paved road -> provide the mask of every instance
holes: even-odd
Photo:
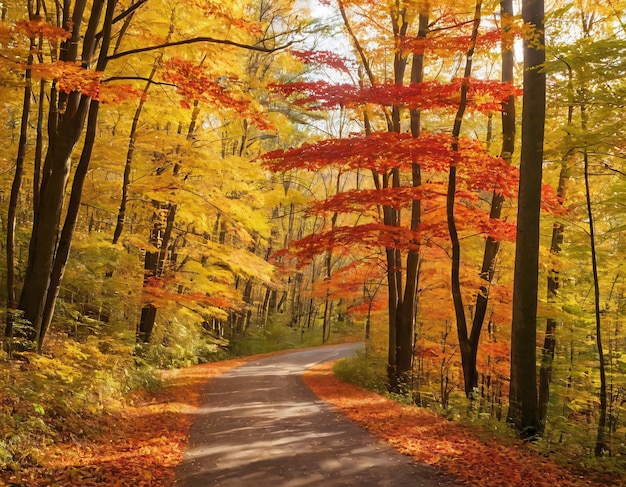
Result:
[[[227,487],[325,487],[347,486],[388,487],[394,486],[429,487],[453,484],[427,465],[418,465],[373,437],[322,402],[304,384],[301,377],[303,371],[317,363],[329,361],[353,354],[358,345],[348,344],[295,352],[254,361],[230,371],[210,381],[203,393],[203,404],[192,427],[189,445],[177,474],[176,484],[188,487],[214,486]]]

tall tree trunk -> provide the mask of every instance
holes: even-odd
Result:
[[[403,258],[401,250],[396,248],[386,248],[387,264],[387,273],[389,293],[389,349],[388,377],[390,390],[401,393],[406,391],[406,387],[411,369],[412,338],[413,317],[414,309],[406,309],[404,302],[404,296],[403,285],[404,275],[402,262]],[[406,7],[400,10],[396,4],[396,11],[391,12],[394,38],[399,39],[405,37],[409,26],[407,19]],[[393,72],[395,85],[403,85],[408,58],[401,50],[397,49],[394,55]],[[399,228],[401,224],[401,211],[390,206],[383,206],[384,224]],[[392,106],[390,132],[401,133],[401,107],[398,103]],[[383,188],[388,187],[399,188],[401,185],[400,168],[391,169],[391,176],[383,177]]]
[[[539,371],[538,402],[538,421],[542,431],[545,429],[550,395],[550,386],[552,375],[552,367],[556,346],[556,334],[557,320],[552,317],[547,317],[544,339],[541,351],[541,363]],[[557,196],[562,204],[566,197],[567,185],[571,171],[571,161],[574,151],[570,148],[562,161],[557,190]],[[547,303],[555,303],[560,284],[558,269],[553,268],[548,271],[547,282]],[[550,254],[555,256],[560,252],[564,237],[564,225],[556,221],[553,225],[550,250]],[[568,127],[572,124],[574,106],[570,105],[568,109]],[[572,78],[572,73],[570,68],[569,77],[571,86]]]
[[[68,109],[73,116],[65,112],[60,127],[60,133],[56,141],[54,152],[48,152],[44,165],[44,174],[40,194],[40,204],[33,228],[29,250],[29,257],[19,307],[24,313],[24,318],[32,324],[34,330],[32,338],[40,334],[44,306],[49,284],[56,249],[65,194],[65,189],[70,173],[70,156],[82,130],[90,99],[73,91],[69,98]]]
[[[126,217],[126,210],[128,198],[129,187],[131,183],[131,174],[137,137],[137,129],[146,100],[148,91],[156,74],[163,56],[160,52],[153,65],[149,74],[141,96],[133,117],[130,133],[122,184],[122,191],[116,225],[113,236],[112,243],[116,245],[122,233]],[[172,13],[170,27],[165,42],[169,42],[174,31],[174,13]]]
[[[405,282],[404,292],[396,321],[396,364],[398,376],[401,384],[408,386],[410,375],[413,369],[415,324],[417,309],[417,292],[419,280],[420,242],[416,239],[407,253],[406,261]],[[423,71],[424,57],[423,53],[413,55],[411,73],[411,83],[423,83]],[[421,223],[421,199],[414,199],[411,203],[411,218],[410,229],[417,234]],[[421,133],[421,112],[414,108],[410,113],[410,127],[412,136],[418,138]],[[423,11],[419,13],[417,38],[426,38],[428,27],[428,4]],[[418,161],[413,161],[411,169],[411,179],[413,188],[420,187],[422,183],[421,168]]]
[[[174,225],[176,213],[176,205],[169,203],[160,203],[155,201],[154,203],[157,209],[157,215],[154,228],[152,229],[149,241],[153,245],[158,248],[157,252],[146,252],[144,267],[145,276],[144,281],[144,288],[146,287],[150,278],[157,277],[161,277],[164,275],[168,249]],[[137,328],[136,337],[137,343],[149,343],[156,319],[157,311],[157,307],[151,302],[146,302],[142,309],[140,319]],[[166,216],[163,222],[159,217],[159,212],[163,212]]]
[[[600,385],[600,391],[599,395],[600,405],[596,441],[594,452],[595,456],[602,456],[606,448],[605,440],[606,434],[607,410],[607,390],[606,367],[602,338],[599,279],[597,257],[595,226],[594,218],[591,199],[589,165],[589,155],[586,141],[583,150],[585,193],[587,216],[589,223],[589,232],[594,294],[595,327],[596,343],[598,354]],[[584,132],[587,128],[587,117],[585,104],[581,108],[581,124]]]
[[[24,311],[24,318],[30,322],[33,328],[31,339],[35,339],[41,336],[43,316],[57,247],[65,196],[65,188],[70,176],[71,166],[70,156],[81,135],[90,105],[91,98],[74,91],[58,97],[58,103],[62,104],[64,111],[58,112],[56,106],[51,105],[49,117],[49,143],[43,169],[43,175],[39,192],[39,204],[34,210],[33,228],[29,248],[29,254],[24,283],[18,307]],[[72,17],[73,33],[69,40],[62,45],[61,53],[63,61],[76,61],[78,54],[78,47],[82,40],[83,49],[81,57],[84,68],[92,62],[96,47],[96,37],[100,29],[104,34],[103,39],[110,36],[111,23],[100,24],[104,4],[104,0],[95,0],[92,5],[87,28],[83,34],[81,27],[87,0],[79,0],[75,5]],[[107,60],[106,51],[98,60],[98,68],[105,69]],[[107,11],[114,8],[116,0],[108,0]],[[51,100],[54,100],[56,89],[53,85]],[[103,42],[101,49],[109,48]]]
[[[456,185],[457,160],[452,160],[450,167],[446,204],[447,221],[452,250],[451,279],[452,296],[454,305],[458,337],[461,355],[466,397],[470,397],[477,379],[476,368],[476,351],[469,339],[468,330],[461,290],[460,279],[460,242],[457,231],[454,213]],[[459,106],[456,115],[452,132],[453,139],[452,146],[452,158],[459,159],[459,139],[464,114],[467,106],[467,96],[469,89],[469,78],[472,72],[472,61],[477,39],[481,16],[482,0],[476,0],[473,24],[470,46],[467,52],[464,74],[464,80],[461,90]]]
[[[478,373],[476,365],[480,338],[486,315],[489,297],[489,286],[493,279],[496,259],[499,248],[499,241],[490,236],[485,241],[480,277],[483,281],[476,298],[471,329],[468,339],[470,351],[467,358],[467,369],[469,374],[465,386],[466,393],[478,387]],[[515,98],[512,94],[507,101],[502,103],[502,144],[500,157],[510,164],[515,147]],[[502,82],[512,83],[514,79],[514,58],[512,44],[509,39],[503,39],[502,44],[502,71],[501,78]],[[492,195],[489,219],[500,219],[504,200],[504,196],[495,190]],[[500,4],[503,23],[513,18],[513,0],[502,0]]]
[[[78,218],[82,196],[82,191],[87,174],[96,137],[97,121],[100,103],[93,100],[90,105],[85,141],[79,162],[75,172],[69,201],[64,224],[61,232],[56,251],[49,282],[47,294],[42,316],[41,324],[35,337],[38,352],[41,353],[43,342],[53,317],[56,301],[58,297],[61,283],[69,256],[72,241]]]
[[[522,0],[522,15],[524,22],[535,26],[538,32],[537,39],[531,43],[525,40],[524,45],[524,92],[522,114],[522,138],[517,223],[517,237],[514,274],[513,309],[511,339],[511,369],[508,419],[523,436],[528,437],[535,435],[539,428],[537,407],[536,362],[536,325],[538,282],[540,215],[545,109],[546,78],[541,68],[545,60],[543,27],[544,11],[544,0]]]
[[[14,316],[12,312],[16,306],[15,279],[15,234],[17,207],[23,174],[26,151],[32,91],[32,73],[30,67],[25,71],[22,113],[20,127],[20,135],[18,143],[14,177],[12,183],[7,213],[6,246],[6,258],[7,272],[6,276],[7,296],[7,313],[5,329],[5,350],[10,356],[13,337],[13,328]],[[27,62],[28,66],[32,65],[34,59],[33,54],[29,54]],[[30,45],[30,51],[34,51],[35,43],[32,39]]]
[[[92,100],[89,107],[86,134],[80,159],[75,172],[64,224],[59,237],[55,254],[42,315],[41,324],[35,336],[38,351],[41,352],[44,340],[52,319],[61,283],[69,256],[72,241],[77,222],[84,183],[87,176],[96,137],[98,115],[100,103]],[[104,22],[104,26],[110,26],[103,30],[101,51],[97,63],[96,69],[102,71],[106,67],[108,50],[111,40],[111,30],[116,0],[107,0],[107,5]],[[90,23],[86,36],[95,36],[96,23]],[[87,49],[88,53],[93,51]]]

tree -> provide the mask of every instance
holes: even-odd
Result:
[[[489,219],[484,210],[470,203],[474,191],[493,191],[496,187],[505,194],[512,195],[512,185],[516,183],[515,170],[501,159],[488,156],[481,145],[466,137],[454,139],[449,135],[423,132],[419,137],[393,132],[379,133],[345,139],[327,140],[287,150],[273,151],[263,156],[266,166],[274,171],[289,171],[297,168],[315,172],[338,165],[344,171],[369,170],[379,174],[392,174],[394,170],[412,170],[417,157],[421,171],[438,176],[449,167],[451,159],[456,161],[461,175],[458,193],[467,200],[462,208],[462,231],[468,233],[483,232],[501,239],[507,239],[509,223]],[[343,247],[360,247],[373,250],[382,246],[386,253],[400,254],[413,250],[424,242],[435,242],[444,247],[448,231],[440,213],[434,210],[445,206],[442,200],[445,190],[442,181],[426,185],[400,184],[395,188],[391,183],[365,188],[349,188],[331,197],[313,204],[314,212],[339,212],[343,214],[357,213],[358,223],[339,225],[322,233],[313,234],[292,243],[292,254],[306,264],[314,256],[336,247],[339,241]],[[355,89],[345,86],[334,87],[321,83],[300,83],[279,87],[286,93],[302,93],[305,101],[323,106],[341,103],[350,106],[359,106],[365,103],[391,104],[406,100],[415,108],[428,108],[431,104],[455,105],[454,95],[465,81],[460,80],[448,86],[426,82],[405,87],[377,86],[371,88]],[[474,109],[474,103],[486,103],[490,108],[509,97],[512,88],[498,83],[483,83],[470,79],[467,93]],[[410,207],[413,200],[428,201],[429,218],[422,220],[415,231],[409,222],[388,223],[384,218],[380,222],[380,207],[388,206],[396,211]],[[480,102],[475,94],[478,90],[486,96],[491,96],[499,102],[487,101],[483,97]],[[396,325],[396,315],[390,318],[390,326]],[[404,268],[393,267],[395,273],[404,272]],[[415,97],[415,93],[425,94],[424,98]]]
[[[266,52],[274,51],[281,46],[264,47],[262,41],[248,45],[243,34],[242,41],[205,36],[181,39],[123,50],[118,48],[128,28],[128,22],[149,0],[141,0],[120,11],[117,0],[98,0],[92,4],[79,0],[71,9],[57,5],[59,26],[55,28],[72,35],[61,42],[58,54],[54,48],[48,63],[41,63],[31,68],[41,78],[52,79],[48,120],[48,144],[39,185],[34,190],[33,225],[29,248],[29,257],[18,307],[32,327],[32,339],[41,347],[51,319],[68,257],[80,207],[82,190],[89,166],[94,144],[101,102],[116,102],[134,92],[129,87],[118,84],[121,80],[135,79],[135,76],[110,76],[104,80],[104,73],[112,61],[165,48],[200,43]],[[73,168],[72,155],[86,127],[85,138],[78,164]],[[121,23],[120,34],[115,52],[111,53],[111,39]],[[72,187],[67,207],[65,203],[65,187],[71,181]],[[245,22],[234,22],[244,30]],[[219,11],[207,7],[207,13]],[[35,181],[39,181],[39,174],[35,174]]]
[[[511,331],[511,376],[508,419],[523,436],[531,437],[539,430],[537,405],[536,364],[536,332],[539,255],[539,223],[540,219],[546,87],[546,77],[542,69],[545,61],[544,19],[544,0],[524,0],[522,4],[522,16],[525,23],[531,27],[533,33],[524,40],[524,92],[522,112],[522,130],[520,176],[518,203],[512,322]]]
[[[478,387],[478,372],[476,366],[480,336],[485,322],[489,299],[489,290],[494,278],[496,267],[496,263],[500,242],[491,236],[488,236],[485,241],[480,276],[483,281],[476,296],[471,329],[468,340],[472,354],[469,359],[469,363],[464,373],[466,394]],[[500,2],[503,34],[501,44],[502,70],[501,81],[507,83],[514,83],[513,24],[513,5],[512,0],[504,0]],[[516,120],[515,95],[511,94],[508,99],[502,105],[501,123],[502,127],[502,143],[499,157],[511,164],[515,147]],[[505,197],[500,191],[494,191],[491,197],[490,219],[497,219],[501,218]]]
[[[461,290],[460,273],[461,251],[454,211],[455,207],[457,178],[458,139],[460,135],[464,114],[467,108],[467,96],[469,89],[469,79],[472,73],[472,65],[474,53],[476,46],[481,17],[482,0],[477,0],[475,7],[471,39],[466,55],[466,63],[463,77],[465,81],[461,87],[460,99],[452,131],[452,155],[453,159],[450,165],[446,201],[446,217],[451,246],[451,288],[456,320],[457,332],[461,354],[466,396],[470,397],[477,384],[476,359],[479,335],[472,330],[472,336],[470,340]]]

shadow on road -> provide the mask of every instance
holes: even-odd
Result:
[[[316,363],[334,360],[354,353],[357,344],[343,345],[302,351],[255,361],[231,371],[210,381],[203,395],[203,405],[198,409],[184,461],[177,473],[177,484],[190,487],[207,486],[236,487],[381,486],[436,486],[450,484],[430,467],[419,465],[379,441],[320,401],[303,385],[302,372]]]

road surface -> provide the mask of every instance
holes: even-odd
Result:
[[[454,485],[451,481],[438,475],[432,467],[417,464],[372,436],[316,397],[303,383],[302,372],[317,363],[335,360],[353,354],[359,345],[346,344],[293,352],[250,362],[209,381],[202,395],[202,402],[191,430],[190,440],[181,465],[177,470],[176,485],[188,487],[218,486],[223,487],[318,487],[354,486],[389,487],[394,486],[429,487]]]

